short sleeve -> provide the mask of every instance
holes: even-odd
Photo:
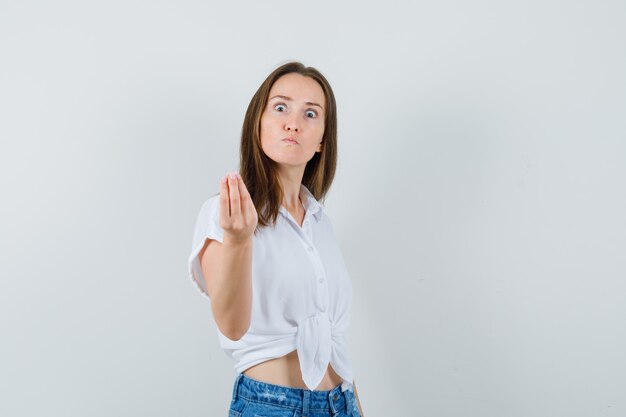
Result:
[[[205,280],[202,271],[199,254],[205,243],[206,239],[213,239],[223,243],[224,230],[219,226],[219,200],[220,196],[216,195],[208,199],[201,207],[196,221],[193,236],[191,251],[189,258],[189,271],[191,278],[199,290],[208,297]]]

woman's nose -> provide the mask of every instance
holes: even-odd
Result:
[[[286,130],[291,131],[298,131],[299,129],[296,121],[292,119],[291,119],[287,121],[285,126]]]

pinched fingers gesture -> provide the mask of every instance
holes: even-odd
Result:
[[[220,186],[220,217],[219,222],[224,231],[224,240],[236,243],[244,242],[251,238],[258,222],[258,215],[250,195],[241,177],[238,173],[232,173],[222,178]]]

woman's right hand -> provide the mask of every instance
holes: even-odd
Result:
[[[258,215],[250,195],[241,177],[238,173],[232,173],[222,178],[220,186],[220,214],[219,222],[220,226],[224,231],[224,241],[228,241],[232,243],[243,243],[247,241],[252,237],[258,222]]]

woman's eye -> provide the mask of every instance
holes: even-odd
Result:
[[[284,107],[284,105],[280,104],[276,105],[273,107],[276,109],[279,107]]]
[[[317,115],[318,114],[314,111],[313,110],[309,110],[308,112],[307,110],[307,115],[310,114],[314,115],[312,116],[310,117],[316,117]]]

